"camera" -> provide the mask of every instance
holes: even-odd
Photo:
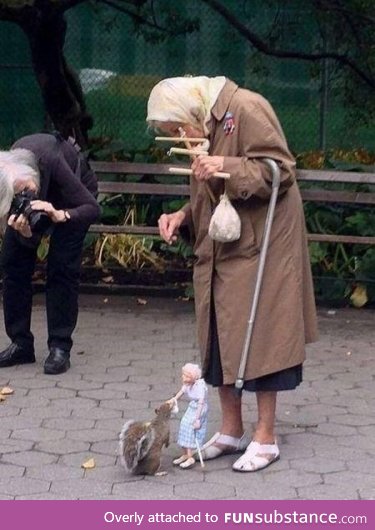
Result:
[[[39,234],[43,234],[51,226],[52,222],[48,215],[44,211],[38,210],[32,210],[30,202],[39,198],[36,193],[30,190],[24,190],[21,192],[14,195],[10,210],[10,215],[14,214],[17,217],[22,214],[25,216],[28,222],[32,233]]]

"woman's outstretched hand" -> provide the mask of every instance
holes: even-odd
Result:
[[[161,237],[170,245],[177,240],[177,233],[179,228],[184,220],[186,215],[184,211],[180,210],[170,214],[162,214],[158,221],[159,231]]]

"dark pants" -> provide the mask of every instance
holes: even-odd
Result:
[[[48,347],[58,347],[69,352],[72,346],[72,334],[77,322],[78,312],[78,301],[79,279],[83,242],[87,229],[72,230],[67,222],[56,225],[51,237],[47,261],[46,303],[48,331]],[[14,343],[28,349],[33,349],[34,338],[30,329],[32,305],[32,277],[36,263],[37,248],[23,245],[16,232],[8,227],[4,236],[2,249],[3,289],[3,299],[5,326],[7,334]]]

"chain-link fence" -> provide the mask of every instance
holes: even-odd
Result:
[[[106,7],[93,10],[87,2],[67,12],[68,28],[65,50],[67,60],[78,72],[82,83],[88,109],[94,120],[94,126],[90,133],[92,137],[108,137],[122,140],[129,150],[146,148],[150,142],[145,123],[147,97],[152,86],[161,78],[179,75],[224,75],[231,78],[240,85],[262,93],[273,105],[280,119],[293,152],[333,147],[343,148],[372,147],[370,127],[348,125],[348,112],[341,104],[340,92],[330,79],[331,63],[315,65],[315,75],[310,62],[283,60],[261,55],[221,17],[200,1],[176,2],[164,0],[165,7],[173,5],[180,19],[199,20],[199,29],[185,34],[160,40],[153,38],[152,33],[135,31],[134,22],[127,16]],[[19,136],[43,129],[46,121],[39,91],[30,64],[30,57],[24,34],[13,24],[0,21],[0,146],[7,146]],[[264,2],[253,2],[251,15],[257,28],[266,27],[274,14],[265,7]],[[314,28],[306,28],[293,45],[308,49],[317,44],[311,40],[317,38]],[[242,3],[229,0],[224,3],[235,12],[243,8]],[[280,17],[293,17],[293,11],[286,7]],[[281,36],[286,43],[295,37],[289,35]]]

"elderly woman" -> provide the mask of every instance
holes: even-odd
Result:
[[[295,176],[295,161],[289,150],[281,127],[271,106],[261,95],[241,88],[225,77],[183,77],[163,80],[154,87],[148,101],[148,124],[170,135],[209,139],[209,154],[196,157],[192,163],[191,202],[175,213],[162,215],[159,220],[160,236],[170,244],[175,240],[180,227],[188,228],[192,237],[196,258],[194,277],[196,313],[204,379],[207,383],[218,387],[222,413],[222,422],[219,430],[203,447],[203,458],[212,459],[228,453],[245,452],[233,465],[233,470],[247,472],[265,468],[279,458],[279,450],[274,432],[277,392],[296,388],[302,382],[302,364],[305,358],[305,344],[316,339],[316,316],[302,204]],[[250,306],[253,294],[260,247],[271,190],[270,168],[261,160],[266,157],[276,160],[281,172],[281,182],[270,239],[260,298],[253,333],[250,358],[246,368],[244,390],[256,393],[258,419],[251,439],[244,431],[241,409],[241,397],[233,391],[245,337]],[[224,189],[241,218],[241,235],[237,241],[226,243],[214,242],[207,233],[213,209]],[[219,171],[230,172],[227,182],[213,175]]]

